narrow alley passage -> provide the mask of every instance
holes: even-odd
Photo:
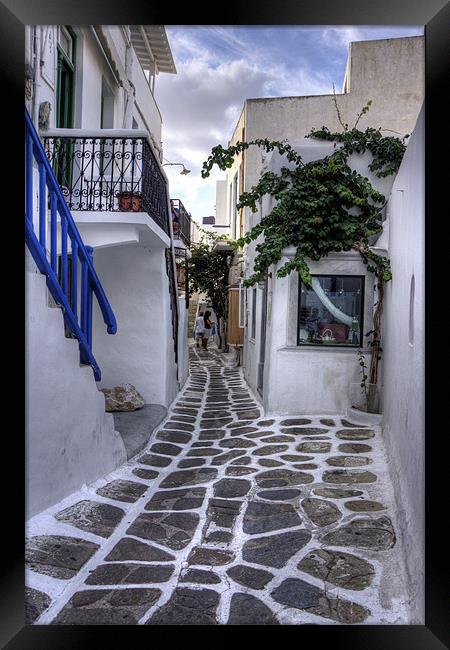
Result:
[[[242,377],[242,369],[227,364],[219,353],[190,347],[190,377],[165,421],[157,430],[143,452],[104,479],[90,485],[27,522],[27,622],[36,624],[261,625],[286,624],[407,624],[409,611],[404,585],[400,542],[396,537],[393,501],[380,429],[358,426],[336,416],[265,417]]]

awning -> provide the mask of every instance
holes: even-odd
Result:
[[[163,72],[176,74],[177,72],[173,59],[172,54],[164,26],[160,25],[130,25],[132,44],[143,69],[150,69],[155,63],[157,72]]]

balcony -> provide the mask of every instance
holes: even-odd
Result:
[[[180,199],[170,199],[172,214],[172,222],[174,239],[179,239],[185,244],[187,248],[190,248],[191,238],[191,216],[186,210]]]
[[[73,129],[53,129],[42,134],[45,153],[54,171],[69,209],[75,212],[112,212],[145,213],[170,237],[167,180],[160,163],[154,152],[147,133],[143,131],[131,130],[127,131],[111,130],[88,131]]]

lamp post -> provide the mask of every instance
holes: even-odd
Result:
[[[175,165],[182,166],[183,168],[183,169],[180,173],[180,175],[186,175],[190,173],[192,171],[188,169],[187,169],[184,164],[180,163],[173,163],[167,162],[162,164],[162,166],[166,166],[167,165],[171,166]]]

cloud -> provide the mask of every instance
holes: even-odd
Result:
[[[183,37],[182,42],[186,48],[187,60],[176,61],[178,75],[169,77],[162,75],[157,79],[155,95],[163,117],[163,149],[165,159],[172,162],[181,162],[193,171],[189,176],[180,178],[176,175],[170,174],[171,190],[183,193],[187,200],[197,200],[200,196],[199,191],[189,190],[189,185],[196,184],[210,185],[210,195],[214,200],[206,204],[204,195],[201,203],[196,202],[193,208],[198,218],[212,213],[215,201],[215,176],[203,181],[200,175],[202,164],[210,154],[212,147],[219,143],[226,146],[239,116],[246,98],[264,96],[268,85],[275,81],[275,73],[260,68],[257,64],[241,58],[223,62],[219,62],[215,53],[195,45],[192,38]],[[175,50],[181,47],[178,41]]]
[[[349,27],[341,26],[339,27],[327,27],[322,30],[321,35],[321,44],[326,47],[333,48],[339,47],[343,45],[348,47],[348,43],[355,41],[363,40],[363,33],[361,29],[357,27]]]

